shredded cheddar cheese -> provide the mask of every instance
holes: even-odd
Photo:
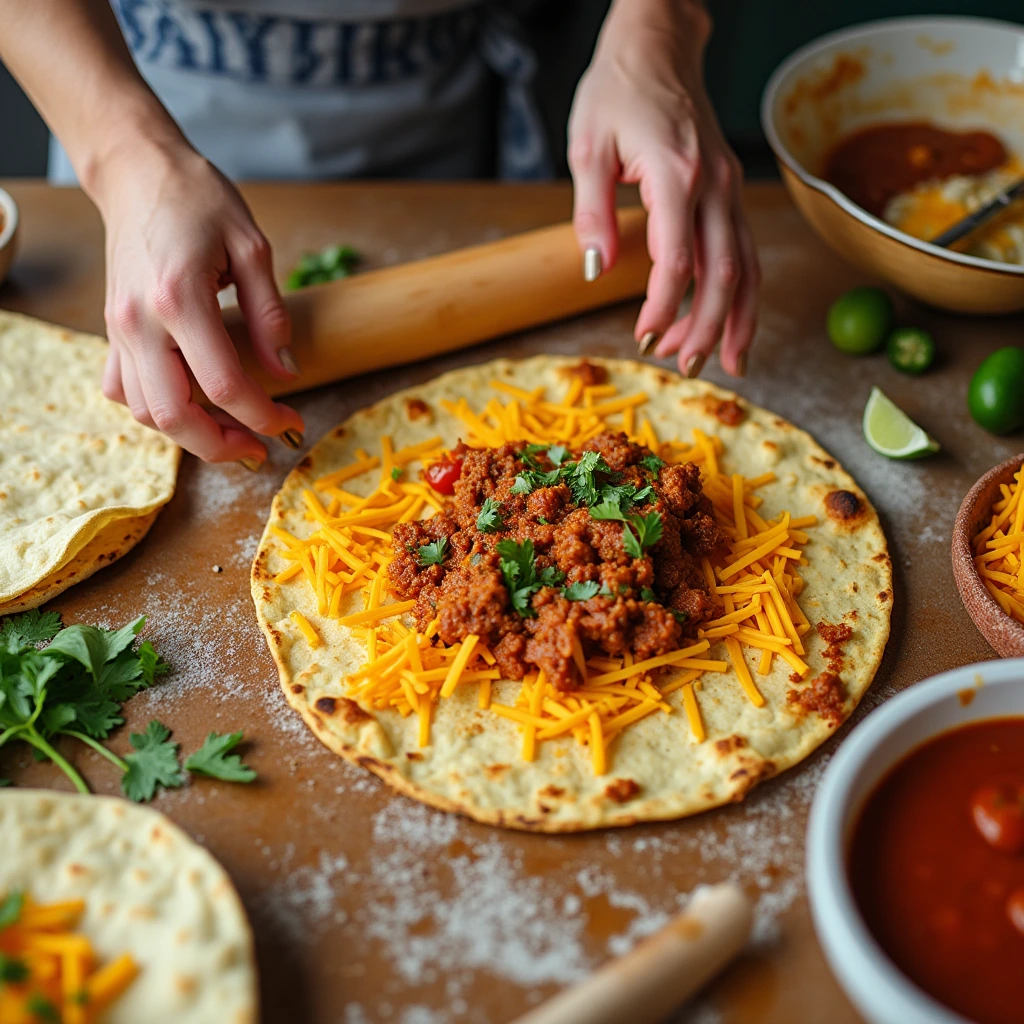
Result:
[[[384,437],[379,458],[360,451],[354,463],[319,478],[303,496],[305,515],[315,529],[305,541],[276,528],[280,556],[291,563],[273,581],[305,580],[315,596],[318,614],[348,627],[366,643],[367,663],[346,678],[347,695],[365,707],[416,717],[419,746],[429,746],[434,707],[467,686],[475,686],[477,708],[514,724],[522,733],[522,758],[533,761],[544,742],[571,736],[588,751],[595,775],[608,771],[611,745],[619,734],[648,715],[683,712],[696,743],[707,740],[700,699],[703,673],[729,673],[755,707],[766,704],[754,677],[768,675],[778,657],[802,680],[810,674],[803,639],[811,627],[798,602],[804,586],[799,567],[810,564],[802,551],[817,517],[783,513],[767,521],[758,513],[763,501],[755,492],[776,479],[771,471],[752,478],[720,468],[726,450],[721,439],[695,428],[691,442],[661,441],[643,410],[647,394],[620,396],[613,385],[586,386],[574,377],[560,401],[548,400],[543,387],[528,391],[496,379],[491,387],[507,401],[491,398],[480,413],[463,398],[440,404],[464,426],[464,442],[473,447],[497,447],[511,440],[575,448],[607,429],[621,430],[670,464],[696,463],[726,542],[714,559],[702,559],[702,571],[718,612],[683,649],[635,663],[632,656],[586,658],[578,638],[573,635],[573,659],[578,677],[574,690],[558,691],[538,670],[526,675],[512,704],[501,703],[492,685],[501,678],[486,637],[472,636],[450,647],[436,641],[437,619],[421,632],[402,621],[415,602],[390,600],[387,567],[394,555],[389,532],[394,526],[442,509],[446,499],[424,483],[393,479],[391,469],[433,462],[445,453],[440,436],[396,451],[391,437]],[[372,493],[362,498],[338,486],[365,474],[379,480]],[[295,611],[291,619],[310,646],[320,646],[322,637],[306,617]]]
[[[1013,486],[1001,485],[1002,498],[993,505],[991,522],[974,537],[974,563],[985,587],[1003,611],[1013,619],[1024,624],[1024,466],[1013,476]]]
[[[0,930],[0,956],[5,966],[5,976],[0,981],[0,1024],[33,1024],[53,1018],[67,1024],[95,1024],[103,1013],[128,987],[140,970],[131,955],[125,954],[101,966],[90,941],[73,931],[86,907],[83,900],[74,900],[50,904],[37,904],[27,897],[22,898],[17,920]]]

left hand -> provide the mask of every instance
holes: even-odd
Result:
[[[604,270],[615,264],[618,240],[614,193],[617,181],[639,184],[641,201],[648,212],[647,242],[653,266],[635,330],[636,341],[657,337],[656,356],[678,352],[678,367],[688,376],[696,376],[720,339],[722,367],[735,376],[745,375],[747,351],[754,337],[760,273],[755,246],[742,208],[740,165],[724,139],[702,84],[701,56],[711,25],[704,9],[687,0],[625,0],[618,0],[609,14],[591,64],[578,86],[570,119],[568,156],[574,183],[574,225],[581,250],[598,249]],[[676,314],[692,278],[695,292],[690,312],[677,323]]]

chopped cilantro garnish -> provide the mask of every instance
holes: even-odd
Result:
[[[402,471],[400,467],[394,466],[396,467],[392,467],[390,475],[392,480],[397,481],[400,477]]]
[[[607,499],[593,506],[589,510],[592,518],[600,520],[614,520],[626,522],[626,518],[617,502],[611,499]]]
[[[155,794],[157,787],[178,788],[184,783],[177,757],[178,745],[170,741],[170,730],[157,720],[151,720],[144,733],[132,733],[129,740],[135,752],[127,753],[124,758],[127,768],[122,778],[122,789],[128,798],[137,802],[150,801]]]
[[[545,525],[549,525],[549,522],[546,517],[542,516],[538,516],[536,521],[540,524]]]
[[[19,890],[10,890],[0,902],[0,931],[14,924],[19,920],[24,903],[24,893]]]
[[[0,953],[0,985],[7,984],[19,984],[25,981],[29,975],[29,968],[23,960]]]
[[[595,581],[580,581],[563,588],[562,592],[564,597],[571,601],[585,601],[597,595],[600,589],[600,585]]]
[[[640,593],[640,599],[644,602],[655,602],[657,599],[655,593],[649,587],[642,587]]]
[[[634,515],[628,516],[628,524],[623,529],[623,545],[627,554],[634,558],[643,557],[643,550],[656,544],[662,535],[663,526],[660,514],[655,511],[646,516]]]
[[[578,461],[561,464],[560,471],[569,487],[577,504],[591,506],[600,502],[600,495],[595,477],[597,473],[611,474],[612,472],[599,451],[587,451],[582,453]]]
[[[25,1009],[37,1020],[45,1024],[61,1024],[61,1018],[55,1005],[39,993],[31,993],[25,1003]]]
[[[243,763],[239,755],[230,753],[243,741],[243,733],[240,731],[222,735],[211,732],[200,749],[186,759],[185,768],[190,772],[228,782],[249,783],[257,777],[255,771]]]
[[[553,567],[544,568],[538,573],[534,556],[533,540],[527,539],[520,543],[507,539],[496,544],[496,550],[500,558],[500,569],[514,610],[522,617],[532,617],[536,614],[530,604],[530,597],[544,586],[557,587],[564,579],[564,574]]]
[[[556,445],[549,448],[547,452],[548,459],[556,466],[560,466],[568,453],[568,448],[562,445]]]
[[[448,537],[442,537],[437,540],[418,547],[417,560],[420,566],[439,565],[444,561],[448,554]]]
[[[482,558],[481,553],[477,552],[472,554],[470,558],[470,564],[474,565],[478,565]]]
[[[541,487],[550,487],[555,485],[559,482],[560,470],[556,469],[548,472],[536,470],[527,470],[517,476],[510,491],[515,494],[529,494]]]
[[[357,251],[348,246],[330,245],[319,252],[303,255],[288,277],[285,286],[287,290],[297,290],[313,284],[322,283],[351,275],[362,260]]]
[[[676,620],[681,624],[685,624],[689,619],[689,615],[687,612],[673,609],[671,609],[671,613]]]
[[[501,504],[489,496],[484,502],[476,521],[476,528],[483,533],[491,533],[501,529],[503,522]]]
[[[640,464],[656,477],[665,464],[663,460],[656,455],[652,454],[643,458]]]
[[[542,468],[540,462],[536,459],[536,455],[547,452],[548,446],[544,444],[529,443],[519,452],[519,458],[525,465],[534,470],[539,470]]]

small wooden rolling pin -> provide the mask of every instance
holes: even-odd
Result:
[[[303,373],[291,381],[279,381],[263,371],[249,346],[246,329],[237,307],[225,310],[224,317],[245,368],[272,396],[287,394],[389,366],[416,361],[643,294],[651,265],[646,250],[646,215],[642,209],[629,209],[619,212],[620,250],[616,266],[589,284],[583,280],[581,255],[570,224],[561,224],[402,265],[367,272],[285,295],[293,326],[293,352]]]
[[[685,911],[628,954],[603,966],[594,975],[515,1020],[515,1024],[658,1024],[735,957],[745,943],[752,923],[752,909],[744,893],[733,882],[696,889]]]

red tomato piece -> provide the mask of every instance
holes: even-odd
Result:
[[[1000,852],[1012,855],[1024,854],[1024,787],[1014,787],[1006,785],[991,785],[980,788],[971,799],[971,812],[976,828],[987,843]]]
[[[424,474],[427,483],[440,494],[447,495],[454,495],[455,485],[461,474],[462,460],[454,457],[447,452],[440,460],[427,467]]]

